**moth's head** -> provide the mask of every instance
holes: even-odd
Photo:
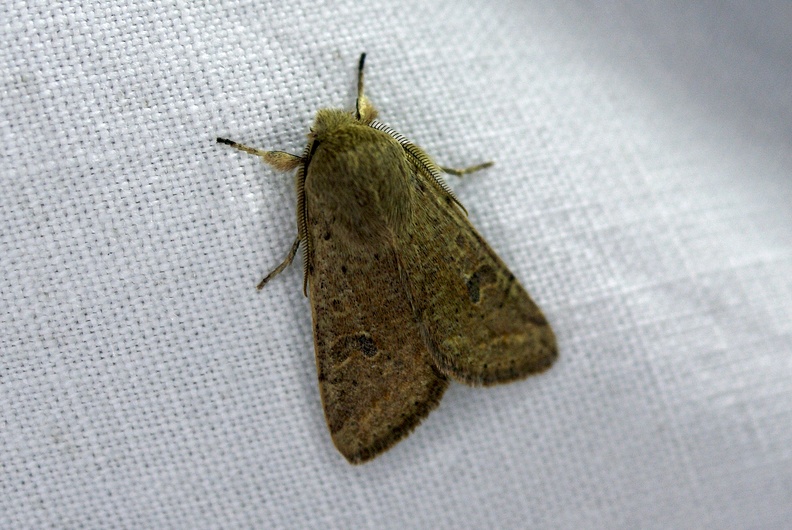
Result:
[[[317,112],[313,125],[309,134],[309,138],[321,141],[325,138],[345,128],[356,125],[360,123],[352,113],[339,109],[322,109]]]

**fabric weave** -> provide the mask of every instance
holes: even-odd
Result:
[[[792,9],[787,2],[636,5],[628,2],[339,2],[137,2],[122,6],[88,0],[79,3],[13,2],[1,6],[0,115],[0,528],[186,528],[687,528],[782,528],[792,519],[792,130]],[[440,164],[459,167],[492,159],[494,168],[449,182],[478,228],[547,314],[560,343],[560,361],[545,375],[488,390],[452,385],[438,409],[406,440],[364,467],[351,467],[333,448],[325,425],[316,384],[309,303],[303,296],[299,260],[259,293],[254,285],[284,257],[296,233],[293,179],[214,141],[219,135],[258,147],[300,153],[316,109],[354,105],[356,60],[367,51],[367,91],[383,121],[421,146]]]

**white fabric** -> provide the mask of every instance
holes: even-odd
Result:
[[[122,6],[88,0],[74,3],[6,2],[0,10],[1,49],[0,312],[0,527],[261,528],[785,527],[792,518],[792,53],[792,8],[788,2],[698,4],[564,1],[464,2],[135,2]],[[310,314],[298,262],[259,293],[255,283],[283,258],[296,233],[293,179],[214,141],[220,135],[263,148],[301,152],[314,112],[321,107],[354,105],[356,57],[367,50],[367,90],[383,119],[446,165],[463,166],[492,158],[495,168],[451,183],[475,224],[543,308],[558,334],[562,357],[547,374],[511,385],[481,390],[452,384],[439,407],[409,438],[366,466],[352,467],[332,448],[316,387]]]

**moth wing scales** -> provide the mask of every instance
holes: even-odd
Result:
[[[399,245],[416,317],[424,328],[431,354],[442,372],[453,379],[472,385],[487,385],[512,381],[548,369],[557,357],[557,347],[554,334],[541,311],[501,260],[478,233],[450,195],[443,193],[440,184],[419,163],[414,163],[414,184],[417,192],[412,231],[404,234]]]
[[[352,463],[364,462],[385,451],[412,431],[438,404],[449,380],[437,370],[422,338],[400,279],[393,247],[389,241],[367,241],[365,248],[355,247],[338,232],[338,227],[320,211],[309,211],[308,232],[313,244],[313,270],[309,283],[309,292],[312,308],[316,358],[320,392],[327,422],[335,446]]]

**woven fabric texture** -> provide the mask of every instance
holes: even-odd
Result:
[[[781,528],[792,520],[792,123],[792,10],[788,2],[699,2],[694,7],[672,2],[488,1],[196,2],[142,1],[121,6],[89,0],[74,3],[6,2],[0,9],[0,229],[0,528],[702,528]],[[214,141],[220,135],[258,147],[300,153],[316,109],[354,105],[357,55],[367,51],[367,90],[383,121],[426,149],[441,164],[458,167],[494,159],[494,168],[450,182],[473,222],[541,306],[559,337],[560,359],[548,373],[514,384],[484,389],[452,385],[438,409],[407,439],[369,464],[353,468],[332,448],[317,389],[310,311],[298,262],[258,293],[255,284],[284,257],[296,233],[294,179]]]

